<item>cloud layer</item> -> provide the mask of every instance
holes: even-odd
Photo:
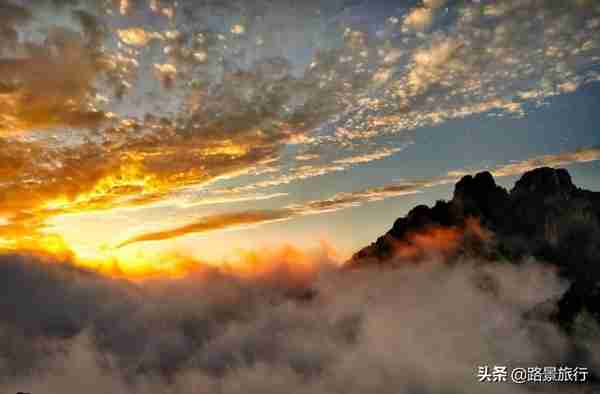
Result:
[[[3,256],[0,271],[6,298],[0,303],[2,352],[0,356],[0,388],[4,391],[98,392],[133,393],[190,393],[194,392],[255,393],[290,391],[299,393],[366,392],[439,392],[451,387],[463,391],[494,393],[526,393],[531,388],[527,385],[477,383],[476,366],[490,363],[509,366],[552,365],[571,358],[573,343],[548,320],[546,312],[566,288],[552,270],[531,261],[521,265],[498,265],[469,261],[451,267],[432,261],[421,266],[391,271],[331,271],[325,254],[303,255],[289,251],[271,255],[260,254],[241,264],[253,268],[247,271],[196,267],[184,279],[152,281],[137,285],[112,280],[66,265],[25,256]]]

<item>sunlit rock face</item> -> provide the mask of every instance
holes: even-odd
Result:
[[[425,254],[436,254],[447,259],[456,257],[460,252],[467,252],[463,245],[469,240],[492,241],[489,232],[503,227],[503,218],[510,204],[509,195],[505,190],[497,185],[489,172],[482,172],[475,176],[467,175],[456,184],[453,198],[449,202],[439,201],[431,208],[424,205],[417,206],[409,212],[407,216],[397,219],[389,232],[375,243],[355,254],[350,265],[362,265],[370,261],[399,263],[406,259],[405,249],[410,248],[423,249],[418,253],[410,253],[410,260],[417,260]],[[428,242],[423,241],[427,238]]]
[[[600,194],[576,188],[566,170],[543,167],[525,173],[510,192],[497,185],[489,172],[464,177],[456,184],[453,199],[447,202],[439,200],[434,207],[418,206],[410,211],[407,216],[397,219],[391,229],[374,243],[357,252],[349,263],[349,267],[365,267],[373,265],[394,266],[424,261],[433,256],[447,262],[453,262],[465,257],[477,256],[485,260],[518,262],[532,256],[559,268],[562,275],[574,283],[561,301],[558,318],[569,323],[582,308],[600,318],[600,294],[596,285],[600,279],[600,270],[597,263],[600,257]]]

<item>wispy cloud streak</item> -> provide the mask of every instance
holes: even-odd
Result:
[[[199,220],[183,226],[168,230],[149,233],[130,238],[117,246],[122,247],[139,242],[164,240],[192,234],[205,233],[218,230],[239,228],[249,225],[257,225],[280,221],[289,220],[299,216],[323,214],[361,206],[366,203],[416,194],[433,187],[452,184],[458,181],[461,177],[477,171],[452,171],[443,176],[408,181],[352,192],[338,193],[330,198],[290,205],[280,209],[231,213],[204,217]],[[555,167],[600,160],[600,148],[593,147],[572,152],[566,152],[553,155],[546,155],[496,167],[490,171],[494,176],[499,177],[519,175],[537,167],[546,166]]]

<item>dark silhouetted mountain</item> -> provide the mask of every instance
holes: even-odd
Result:
[[[567,324],[581,311],[585,309],[600,321],[600,193],[583,190],[575,187],[567,170],[543,167],[525,173],[510,192],[497,185],[489,171],[463,177],[455,186],[453,197],[450,201],[439,201],[432,207],[421,205],[414,208],[407,215],[396,220],[390,230],[375,242],[356,253],[347,266],[353,268],[372,266],[392,267],[408,263],[416,263],[433,258],[448,262],[457,262],[463,257],[473,257],[486,261],[496,261],[518,263],[528,257],[533,257],[541,261],[558,267],[561,275],[571,281],[572,285],[560,302],[559,320]]]

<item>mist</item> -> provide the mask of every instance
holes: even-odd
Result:
[[[478,383],[477,366],[504,365],[511,367],[566,365],[585,366],[598,373],[600,364],[588,355],[600,350],[587,331],[568,336],[551,318],[557,302],[569,285],[552,267],[528,258],[513,265],[466,259],[450,264],[434,259],[396,269],[339,270],[324,251],[303,256],[303,270],[294,266],[294,254],[258,254],[249,262],[258,274],[241,276],[236,270],[201,265],[180,279],[157,279],[136,283],[110,278],[47,258],[22,255],[0,257],[0,288],[5,289],[0,305],[0,392],[65,393],[246,393],[428,393],[473,392],[487,393],[554,392],[568,387],[559,385],[518,385],[510,383]]]

